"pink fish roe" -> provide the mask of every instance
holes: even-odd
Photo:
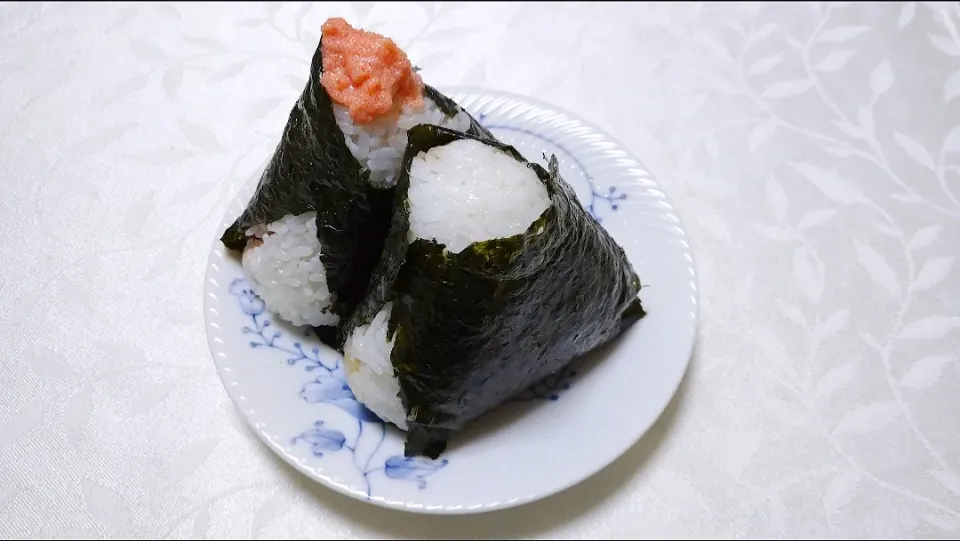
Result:
[[[360,125],[369,123],[382,115],[399,112],[408,104],[417,110],[423,106],[423,83],[405,53],[390,39],[375,33],[352,28],[343,18],[330,18],[322,26],[322,43],[323,71],[321,82],[333,101],[346,107],[354,123]]]

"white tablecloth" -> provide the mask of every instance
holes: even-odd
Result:
[[[455,537],[938,537],[960,537],[960,215],[960,10],[956,3],[548,4],[104,4],[0,3],[0,300],[0,537],[288,538]],[[619,461],[580,485],[545,501],[487,516],[430,518],[385,511],[335,494],[286,467],[245,428],[214,371],[202,322],[202,276],[226,203],[270,152],[304,80],[322,22],[333,14],[396,39],[432,84],[482,86],[536,96],[580,115],[618,138],[649,166],[674,201],[693,240],[703,292],[698,347],[682,389],[656,426]]]

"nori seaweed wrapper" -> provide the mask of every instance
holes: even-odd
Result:
[[[400,387],[400,397],[407,412],[406,456],[438,457],[452,434],[531,385],[560,370],[573,359],[613,339],[645,314],[638,298],[640,282],[620,246],[581,205],[573,189],[559,176],[556,157],[551,157],[548,169],[525,160],[514,148],[495,141],[473,137],[434,126],[422,125],[411,128],[395,199],[391,231],[367,297],[348,326],[348,331],[371,321],[387,302],[393,302],[387,340],[395,338],[391,359]],[[464,138],[474,138],[503,151],[533,170],[546,186],[552,205],[521,235],[473,243],[459,253],[451,253],[435,241],[418,239],[408,244],[410,166],[417,153]]]
[[[251,226],[273,222],[288,214],[296,215],[316,210],[317,237],[322,247],[321,260],[325,268],[328,287],[332,295],[332,309],[344,324],[362,299],[372,272],[379,258],[390,224],[393,189],[378,189],[368,185],[368,174],[347,147],[344,136],[335,119],[332,100],[320,81],[323,66],[321,38],[312,59],[309,76],[302,94],[291,110],[280,141],[262,175],[255,192],[246,209],[222,235],[221,240],[228,249],[242,251],[249,239],[244,232]],[[462,110],[453,100],[425,84],[424,94],[435,102],[448,117]],[[492,138],[491,134],[471,116],[471,134]],[[340,345],[331,332],[318,329],[318,335],[328,344],[339,349]]]

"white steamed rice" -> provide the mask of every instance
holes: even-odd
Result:
[[[473,242],[511,236],[525,231],[551,204],[546,188],[533,171],[498,149],[473,140],[461,140],[417,154],[412,163],[409,188],[410,219],[409,242],[418,238],[436,240],[452,252],[459,252]],[[388,302],[368,325],[361,326],[351,333],[344,346],[348,384],[360,402],[382,419],[406,430],[406,416],[399,394],[399,385],[391,363],[393,340],[386,341],[392,305]]]
[[[339,317],[331,311],[331,296],[327,283],[325,270],[320,258],[322,247],[317,237],[316,212],[309,212],[296,216],[289,214],[270,224],[250,228],[246,233],[263,240],[258,246],[252,241],[242,255],[242,265],[249,280],[254,283],[256,292],[268,309],[279,317],[295,325],[327,326],[334,325],[339,321]]]
[[[407,130],[419,124],[431,124],[466,133],[470,126],[470,117],[464,110],[451,117],[446,117],[433,101],[424,96],[424,109],[418,112],[411,111],[407,105],[398,117],[381,117],[368,124],[357,126],[349,115],[347,107],[334,103],[334,111],[336,122],[345,135],[345,141],[352,154],[370,174],[370,183],[376,186],[393,186],[397,179],[403,153],[407,143]]]
[[[433,240],[446,246],[447,250],[458,253],[472,243],[484,240],[507,237],[524,232],[551,204],[546,189],[534,171],[498,149],[471,139],[463,139],[419,154],[412,162],[408,196],[410,208],[410,227],[408,238],[411,242],[417,238]]]
[[[352,391],[359,401],[382,419],[406,430],[406,415],[399,397],[400,388],[390,360],[394,340],[387,341],[387,332],[391,313],[392,303],[387,303],[368,325],[360,326],[350,334],[344,344],[344,354],[348,383]]]

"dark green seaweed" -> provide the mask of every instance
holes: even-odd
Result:
[[[331,98],[320,82],[323,64],[321,39],[312,58],[308,80],[300,97],[291,110],[280,141],[262,175],[254,195],[245,210],[223,234],[221,240],[228,249],[242,251],[248,240],[244,232],[251,226],[273,222],[288,214],[297,215],[316,210],[317,237],[323,248],[321,256],[333,301],[332,309],[345,323],[362,299],[372,272],[379,258],[390,224],[393,189],[378,189],[368,185],[368,174],[350,151],[336,122]],[[432,87],[425,86],[425,95],[435,101],[448,116],[462,110],[455,102]],[[472,116],[470,133],[492,137]],[[331,338],[333,333],[317,330],[327,344],[339,349],[339,342]]]
[[[407,456],[424,455],[434,459],[445,449],[447,440],[457,431],[526,388],[563,368],[573,359],[613,339],[645,314],[638,297],[640,282],[623,251],[582,206],[571,187],[560,177],[556,157],[551,157],[548,170],[524,159],[514,147],[432,126],[420,125],[411,129],[395,198],[390,234],[367,296],[348,328],[368,323],[387,302],[393,302],[388,336],[395,337],[391,360],[400,384],[400,397],[407,412],[408,428],[405,450]],[[475,243],[455,255],[433,241],[420,239],[408,244],[409,214],[408,192],[410,163],[417,153],[464,138],[474,138],[502,150],[534,170],[546,187],[553,204],[521,235]]]

